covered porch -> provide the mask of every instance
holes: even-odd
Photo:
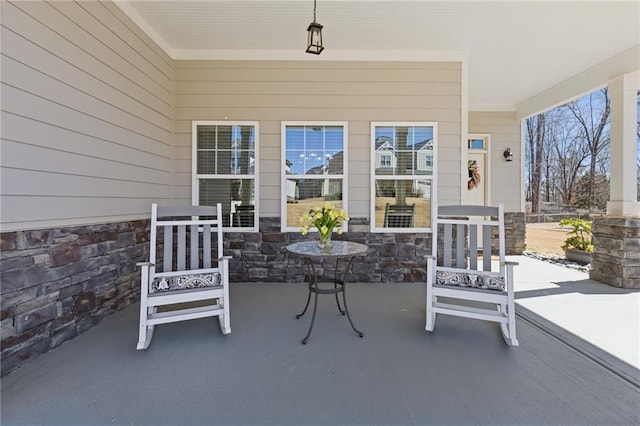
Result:
[[[366,335],[362,339],[355,335],[331,298],[321,299],[316,326],[307,345],[300,345],[310,318],[294,319],[307,297],[304,283],[233,283],[231,289],[233,334],[222,336],[213,318],[160,326],[148,351],[136,351],[138,305],[129,306],[102,321],[99,325],[4,377],[2,383],[2,424],[54,424],[77,425],[110,424],[292,424],[410,424],[539,424],[624,425],[640,423],[640,373],[638,369],[638,307],[640,292],[618,289],[588,280],[586,274],[525,257],[513,257],[521,263],[517,271],[518,334],[520,347],[506,347],[496,324],[451,317],[439,317],[434,334],[424,332],[424,284],[353,283],[348,287],[351,316]]]

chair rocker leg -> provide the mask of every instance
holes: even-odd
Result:
[[[427,305],[426,316],[426,323],[425,330],[431,332],[433,332],[435,325],[436,316],[435,309],[435,301],[430,301],[432,302]]]
[[[506,343],[510,346],[519,346],[519,342],[515,336],[515,327],[513,327],[503,323],[502,325],[501,323],[501,331],[504,339]]]
[[[224,308],[224,313],[218,316],[219,325],[222,333],[226,335],[231,333],[229,311],[226,305],[226,300],[221,299],[217,302],[223,304]]]
[[[221,331],[224,335],[230,334],[231,332],[230,323],[228,314],[223,314],[218,316],[219,323]]]
[[[139,339],[137,346],[137,350],[143,350],[148,348],[152,339],[154,331],[154,326],[148,326],[145,324],[140,324]]]
[[[508,323],[502,323],[500,326],[503,337],[506,343],[510,346],[519,346],[519,343],[516,337],[515,312],[514,314],[513,308],[508,310],[506,304],[500,304],[499,309],[501,313],[508,317]]]

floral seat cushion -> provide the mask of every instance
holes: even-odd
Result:
[[[464,287],[468,287],[501,291],[505,291],[505,281],[503,277],[483,275],[466,272],[443,271],[439,270],[436,273],[436,284],[441,285],[446,285]]]
[[[221,286],[221,277],[220,273],[214,272],[216,273],[183,275],[172,277],[159,277],[154,279],[151,286],[151,293],[177,290],[181,290]]]

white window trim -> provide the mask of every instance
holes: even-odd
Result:
[[[342,204],[343,208],[349,217],[348,202],[348,122],[344,121],[282,121],[281,124],[281,232],[300,232],[301,228],[300,226],[295,227],[287,226],[287,216],[286,181],[288,177],[305,178],[310,176],[304,175],[286,175],[286,128],[289,126],[339,126],[343,127],[343,175],[331,175],[335,179],[342,179]],[[344,222],[342,225],[344,232],[348,232],[348,222]],[[309,232],[317,232],[317,230],[313,229]]]
[[[259,228],[259,199],[259,125],[259,121],[218,121],[194,120],[192,123],[192,167],[191,171],[192,181],[192,205],[198,205],[199,185],[199,179],[203,178],[206,179],[243,179],[254,178],[255,210],[255,218],[253,227],[223,227],[223,230],[229,232],[258,232]],[[203,174],[197,174],[197,127],[206,125],[225,126],[253,126],[255,130],[254,151],[255,158],[254,171],[254,175]]]
[[[437,122],[412,122],[393,121],[389,122],[371,122],[370,129],[370,168],[370,233],[431,233],[433,228],[423,228],[419,227],[407,228],[377,228],[375,222],[376,188],[375,184],[376,180],[375,170],[376,166],[375,133],[376,127],[398,127],[402,126],[415,127],[433,127],[433,163],[431,175],[392,175],[394,180],[412,180],[417,179],[430,180],[431,184],[431,224],[435,223],[437,207],[438,141],[438,126]]]

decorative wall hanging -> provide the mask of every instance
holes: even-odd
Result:
[[[473,188],[477,188],[481,180],[480,178],[479,167],[476,160],[469,160],[468,163],[468,172],[469,178],[467,188],[468,186],[468,190],[472,190]]]

